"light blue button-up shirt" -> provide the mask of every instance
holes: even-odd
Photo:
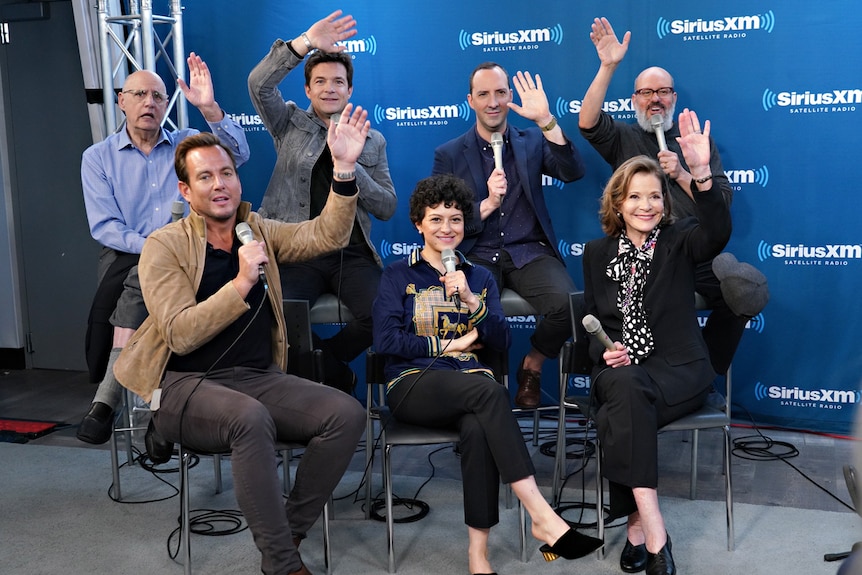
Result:
[[[178,181],[174,168],[174,154],[177,144],[186,137],[199,133],[197,129],[190,128],[169,132],[162,128],[160,140],[148,156],[134,145],[125,129],[91,146],[83,153],[81,172],[84,199],[91,236],[102,245],[125,253],[140,253],[146,237],[155,230],[171,221],[172,202],[181,198],[178,189]],[[219,123],[208,123],[211,130],[233,152],[239,166],[249,159],[250,153],[244,129],[226,115]]]

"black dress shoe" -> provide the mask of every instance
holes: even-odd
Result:
[[[666,545],[658,552],[654,554],[647,551],[646,572],[647,575],[675,575],[676,571],[674,561],[671,552],[671,540],[668,534]]]
[[[104,444],[111,436],[113,430],[114,416],[113,410],[109,405],[97,401],[92,404],[90,409],[84,417],[79,425],[76,436],[81,441],[97,445]]]
[[[560,557],[567,559],[574,559],[583,557],[601,547],[605,543],[601,540],[578,532],[573,528],[570,528],[552,545],[545,544],[539,547],[545,561],[552,561]]]
[[[620,566],[621,570],[627,573],[636,573],[644,570],[647,562],[647,552],[645,544],[634,545],[627,539],[620,557]]]
[[[165,463],[170,460],[174,450],[174,444],[165,440],[158,432],[155,428],[151,418],[145,436],[145,444],[148,456],[151,462],[156,465]]]

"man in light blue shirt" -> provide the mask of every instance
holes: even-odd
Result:
[[[146,236],[171,221],[172,211],[185,212],[174,207],[180,200],[177,177],[174,168],[174,150],[181,140],[200,131],[192,128],[169,131],[162,127],[169,101],[164,81],[151,71],[138,71],[128,76],[118,97],[118,103],[126,118],[124,128],[93,145],[83,152],[81,170],[84,199],[91,236],[103,246],[99,263],[99,284],[91,309],[87,334],[86,352],[91,381],[101,381],[90,409],[79,426],[77,438],[88,443],[101,444],[110,438],[115,411],[121,400],[121,388],[113,376],[113,361],[146,315],[137,283],[136,264]],[[248,160],[250,153],[243,128],[224,113],[215,100],[212,80],[208,67],[198,55],[191,53],[188,59],[189,84],[178,78],[178,84],[188,102],[200,111],[212,131],[235,154],[238,166]]]

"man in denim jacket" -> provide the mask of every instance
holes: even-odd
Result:
[[[353,61],[337,43],[356,35],[355,20],[336,11],[290,41],[276,40],[268,53],[249,75],[248,82],[251,99],[273,139],[277,152],[277,160],[259,212],[264,217],[290,222],[305,221],[318,215],[325,204],[333,173],[332,160],[326,141],[327,129],[333,115],[341,114],[352,93]],[[351,393],[356,379],[346,364],[371,344],[372,334],[371,306],[378,287],[382,263],[370,240],[370,214],[381,220],[388,220],[395,212],[397,199],[388,168],[385,139],[377,130],[370,130],[356,166],[356,180],[359,191],[356,218],[348,247],[305,263],[280,266],[284,298],[308,300],[311,306],[322,293],[334,293],[348,307],[354,318],[332,338],[315,343],[324,351],[325,383]],[[307,56],[305,75],[305,91],[312,104],[305,111],[292,101],[285,101],[277,85]]]

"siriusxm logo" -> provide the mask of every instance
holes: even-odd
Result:
[[[803,92],[790,91],[774,92],[769,89],[765,89],[761,98],[763,110],[768,111],[777,106],[791,109],[791,113],[808,112],[844,112],[856,110],[856,104],[862,104],[862,89],[836,89],[824,92],[812,92],[807,90]]]
[[[796,260],[804,259],[811,260],[804,265],[847,265],[847,261],[838,260],[862,259],[862,244],[849,244],[810,246],[802,244],[793,245],[787,244],[770,244],[761,240],[758,245],[757,251],[759,260],[764,261],[770,258],[786,258]]]
[[[603,102],[602,110],[619,118],[620,114],[625,113],[629,114],[627,117],[633,118],[635,112],[632,100],[629,96],[628,98],[621,98],[616,100]],[[558,96],[555,105],[556,116],[561,117],[567,114],[579,114],[582,106],[582,100],[576,99],[570,101]]]
[[[759,333],[763,333],[765,326],[765,319],[762,313],[758,313],[757,315],[749,319],[746,325],[746,329],[751,329]]]
[[[841,409],[846,405],[856,404],[862,402],[862,393],[857,390],[840,390],[823,388],[814,390],[804,389],[795,386],[791,388],[784,386],[767,386],[760,382],[756,382],[754,389],[755,398],[759,401],[768,399],[781,401],[781,405],[800,407],[813,407],[827,409]]]
[[[591,386],[591,380],[590,376],[584,375],[577,375],[575,376],[571,376],[568,383],[568,387],[571,389],[582,390],[589,390]]]
[[[395,122],[400,126],[437,125],[446,125],[450,120],[459,118],[467,122],[471,119],[471,109],[466,100],[458,104],[428,106],[424,107],[383,107],[375,104],[372,116],[375,122],[379,125],[386,121]]]
[[[379,250],[379,255],[385,259],[391,257],[401,257],[409,255],[414,249],[422,247],[422,244],[401,242],[397,243],[391,243],[385,239],[380,241]]]
[[[733,185],[758,184],[762,187],[766,187],[769,180],[769,172],[767,166],[765,165],[759,168],[743,170],[730,170],[725,172],[730,184]]]
[[[507,316],[506,319],[511,329],[526,329],[535,327],[537,320],[536,315],[524,315],[520,316]]]
[[[259,114],[248,114],[242,113],[240,114],[227,114],[227,116],[241,126],[245,127],[252,126],[262,126],[263,122]]]
[[[583,243],[569,243],[564,240],[559,240],[557,247],[560,252],[564,258],[571,256],[576,257],[582,255],[584,250],[585,244]]]
[[[458,43],[461,49],[465,50],[469,47],[496,47],[503,50],[528,49],[537,49],[539,43],[553,42],[559,45],[563,42],[563,30],[561,24],[557,24],[551,28],[525,29],[508,32],[475,32],[469,33],[462,29],[459,33]]]
[[[545,187],[553,186],[559,189],[563,189],[565,184],[562,181],[547,175],[543,173],[542,178],[542,186]]]
[[[351,39],[336,43],[337,46],[345,46],[345,51],[353,54],[360,53],[366,53],[371,55],[375,55],[377,51],[377,41],[373,35],[363,39]]]
[[[759,333],[763,333],[765,326],[765,318],[762,313],[759,313],[755,316],[750,318],[745,325],[745,329],[750,329]],[[705,327],[709,316],[709,312],[699,311],[697,318],[698,324],[701,328]]]
[[[762,14],[743,16],[731,16],[707,20],[699,18],[694,20],[687,19],[683,20],[678,19],[670,21],[660,16],[657,22],[656,31],[660,40],[671,34],[675,35],[696,36],[688,39],[721,39],[745,37],[748,31],[757,31],[762,30],[768,33],[773,31],[775,23],[775,17],[773,12],[770,10]]]

